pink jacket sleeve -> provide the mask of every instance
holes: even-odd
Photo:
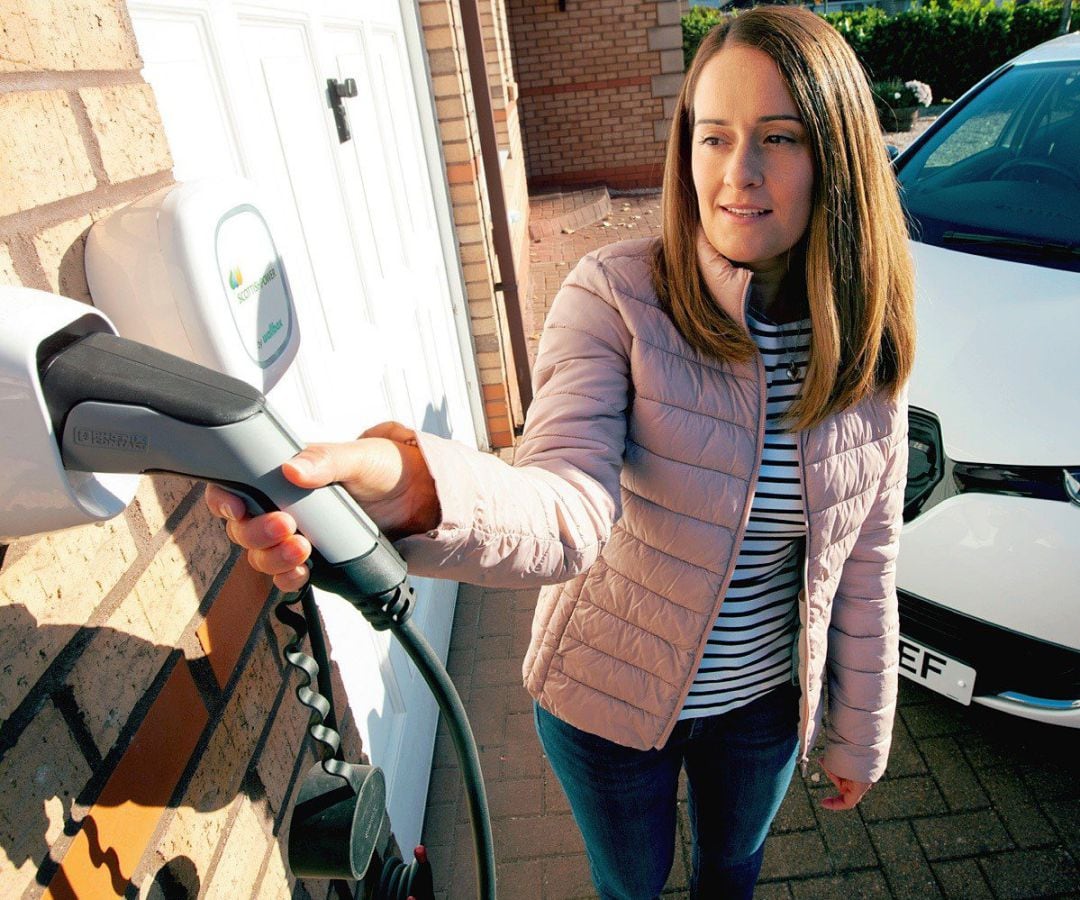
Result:
[[[602,265],[588,256],[573,271],[557,295],[545,325],[534,370],[535,395],[513,468],[495,457],[459,443],[425,434],[418,435],[420,448],[434,477],[443,517],[437,529],[399,541],[396,545],[414,573],[492,586],[523,587],[563,582],[586,570],[598,556],[620,511],[619,476],[624,450],[629,389],[630,335],[612,300],[612,292]]]
[[[861,782],[876,782],[884,773],[890,745],[897,690],[899,622],[895,584],[896,562],[904,502],[908,452],[906,400],[901,402],[898,421],[902,423],[894,437],[874,505],[862,526],[853,549],[845,563],[834,600],[828,639],[829,717],[824,764],[833,774]]]

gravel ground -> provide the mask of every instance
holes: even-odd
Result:
[[[921,112],[916,120],[912,129],[908,132],[888,133],[884,135],[886,143],[895,145],[898,149],[903,150],[925,131],[948,106],[942,105],[929,107]]]

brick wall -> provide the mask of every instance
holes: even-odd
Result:
[[[250,570],[202,504],[203,487],[183,477],[144,477],[134,503],[116,520],[0,546],[0,897],[334,897],[326,881],[296,882],[285,869],[290,797],[316,756],[305,731],[306,714],[292,696],[298,679],[282,668],[279,649],[288,634],[268,613],[277,598],[268,580]],[[82,264],[85,235],[94,222],[125,204],[172,182],[171,160],[151,90],[145,83],[124,0],[7,0],[0,31],[0,284],[33,287],[90,302]],[[519,418],[507,380],[505,320],[493,285],[498,278],[457,0],[423,0],[421,10],[492,443],[506,447]],[[501,145],[510,152],[503,169],[522,292],[527,278],[527,201],[522,150],[502,0],[485,0],[486,47]],[[347,759],[363,759],[356,722],[347,713],[342,728]]]
[[[462,265],[471,326],[491,445],[495,448],[512,447],[515,427],[523,422],[503,301],[494,288],[500,280],[493,244],[491,207],[486,185],[459,0],[420,0],[419,7],[431,67],[433,87]],[[481,0],[480,8],[490,89],[500,148],[510,151],[501,172],[511,226],[511,238],[516,249],[515,266],[521,296],[527,296],[528,264],[527,226],[528,200],[521,137],[517,120],[516,95],[505,30],[504,0]]]
[[[680,0],[566,0],[564,12],[557,1],[536,3],[531,0],[508,0],[509,28],[520,87],[521,126],[525,136],[527,172],[531,189],[599,183],[618,188],[651,187],[660,185],[665,142],[683,72]]]
[[[267,617],[272,587],[241,560],[202,503],[203,488],[185,478],[146,477],[126,514],[108,522],[0,546],[0,897],[326,897],[328,881],[296,884],[285,869],[286,813],[299,777],[315,759],[305,732],[306,714],[291,695],[297,679],[281,670],[282,628]],[[85,235],[92,223],[120,206],[171,182],[171,162],[152,94],[140,75],[140,62],[123,0],[7,0],[0,32],[0,283],[57,292],[89,302],[82,261]],[[355,724],[345,720],[346,749],[351,759],[361,756]]]

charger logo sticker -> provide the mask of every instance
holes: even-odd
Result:
[[[277,277],[277,272],[272,263],[268,264],[262,276],[255,281],[236,293],[236,298],[238,302],[242,304],[252,296],[258,296],[265,287]],[[230,273],[230,283],[232,283],[232,273]],[[235,269],[236,274],[239,275],[239,269]]]
[[[110,431],[102,431],[80,426],[74,428],[74,441],[78,445],[102,449],[144,453],[148,451],[150,442],[148,435],[141,434]]]
[[[221,282],[221,307],[231,316],[240,345],[254,364],[265,369],[296,345],[298,336],[284,262],[279,257],[266,223],[257,209],[246,203],[234,208],[220,220],[215,237],[217,268]],[[212,312],[216,327],[218,323],[216,306]],[[229,373],[245,377],[239,369]]]

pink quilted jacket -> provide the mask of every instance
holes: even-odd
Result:
[[[455,442],[420,434],[419,443],[436,481],[443,519],[436,530],[397,543],[414,572],[493,586],[542,586],[523,672],[526,687],[543,707],[575,726],[629,747],[662,747],[674,727],[730,580],[757,477],[765,420],[765,378],[760,356],[745,365],[709,361],[688,345],[659,306],[650,280],[651,239],[616,243],[586,256],[571,273],[554,302],[543,333],[534,374],[536,395],[513,467]],[[874,397],[799,435],[809,539],[799,610],[802,627],[797,640],[801,688],[800,761],[804,766],[820,725],[823,678],[828,674],[830,711],[824,764],[837,775],[864,782],[876,781],[885,770],[896,698],[898,626],[894,571],[906,473],[906,402]],[[743,325],[750,272],[732,266],[703,240],[698,254],[711,294],[730,316]]]

